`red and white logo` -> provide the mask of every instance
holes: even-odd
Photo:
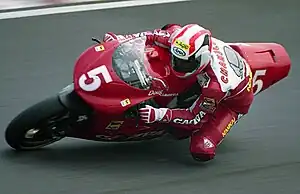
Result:
[[[204,137],[203,140],[204,138],[204,148],[207,148],[205,149],[209,148],[213,148],[214,146],[214,145],[208,138]]]

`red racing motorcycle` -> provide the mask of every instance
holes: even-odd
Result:
[[[173,75],[169,64],[159,60],[159,53],[165,51],[158,47],[145,45],[146,37],[138,37],[121,42],[115,41],[101,43],[95,39],[97,43],[85,50],[76,61],[73,76],[73,83],[62,89],[59,93],[32,106],[22,112],[9,123],[5,133],[6,142],[15,150],[23,150],[36,149],[58,141],[65,137],[70,137],[90,140],[116,142],[150,140],[168,134],[167,125],[158,123],[148,125],[139,120],[138,109],[148,104],[155,107],[181,108],[190,106],[194,99],[189,100],[199,86],[199,80],[182,80]],[[275,43],[230,43],[230,47],[241,55],[250,65],[252,69],[252,81],[249,85],[253,85],[255,96],[286,77],[291,69],[291,61],[284,47]],[[239,68],[239,64],[235,64],[233,68]]]

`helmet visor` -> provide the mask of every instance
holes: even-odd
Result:
[[[192,57],[188,60],[184,60],[172,55],[172,67],[174,70],[175,71],[179,73],[190,73],[194,71],[199,67],[199,63],[194,59]]]

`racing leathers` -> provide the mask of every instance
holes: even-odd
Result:
[[[167,123],[180,131],[184,133],[178,133],[178,138],[186,132],[191,136],[190,147],[190,151],[193,158],[197,160],[206,161],[214,158],[217,147],[233,126],[238,120],[240,116],[248,113],[253,100],[252,77],[251,69],[245,60],[227,44],[220,40],[212,38],[213,43],[210,63],[197,77],[198,82],[201,87],[201,91],[199,96],[191,106],[186,108],[155,108],[150,106],[140,109],[140,113],[141,117],[146,123],[161,122]],[[135,36],[147,36],[147,44],[155,44],[169,50],[172,34],[178,29],[182,27],[178,25],[167,25],[162,29],[157,29],[152,32],[146,32],[128,35],[116,35],[109,32],[104,37],[104,41],[116,39],[121,40]]]

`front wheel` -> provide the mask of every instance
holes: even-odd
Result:
[[[53,143],[65,137],[64,131],[68,120],[68,112],[62,105],[59,100],[57,96],[46,99],[36,104],[27,109],[22,112],[16,117],[11,121],[6,130],[5,135],[6,142],[13,148],[17,150],[30,150],[40,148]]]

